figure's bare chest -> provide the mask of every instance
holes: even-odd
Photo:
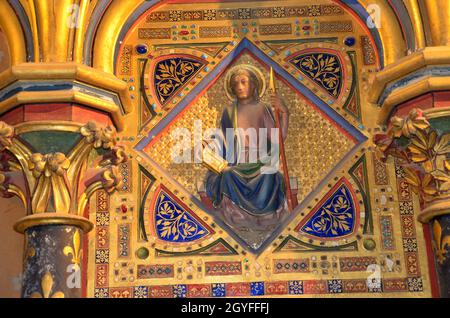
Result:
[[[250,106],[245,106],[237,109],[237,123],[238,127],[243,129],[252,128],[258,129],[264,127],[264,107],[257,105],[257,106],[254,105]]]

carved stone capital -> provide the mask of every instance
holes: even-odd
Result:
[[[391,117],[391,124],[386,134],[380,134],[375,136],[374,141],[378,148],[376,148],[379,159],[385,160],[390,156],[396,158],[405,171],[405,178],[412,188],[419,196],[424,210],[419,218],[422,222],[426,222],[431,219],[429,215],[433,215],[432,208],[438,206],[440,202],[445,202],[450,199],[450,133],[441,133],[436,129],[431,126],[425,114],[419,109],[413,109],[405,118]],[[450,209],[446,209],[446,213],[450,213]],[[440,209],[440,214],[444,210]]]
[[[79,133],[82,137],[72,149],[65,153],[59,152],[43,154],[35,153],[14,134],[14,128],[0,121],[0,191],[3,196],[17,195],[23,200],[27,210],[27,215],[54,213],[82,216],[88,200],[95,191],[104,188],[109,194],[120,188],[122,181],[118,165],[128,160],[124,147],[117,144],[117,135],[115,127],[101,126],[91,121],[79,128]]]
[[[100,127],[94,122],[89,122],[80,129],[81,134],[84,136],[87,142],[93,144],[94,148],[98,148],[109,149],[116,145],[116,135],[117,135],[116,131],[113,127],[109,126],[105,127]]]
[[[48,178],[54,176],[63,176],[70,166],[70,162],[63,153],[54,153],[43,155],[39,153],[35,153],[31,155],[30,160],[29,168],[32,172],[34,177],[37,178],[41,177],[43,175]]]

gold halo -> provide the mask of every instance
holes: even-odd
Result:
[[[259,93],[258,91],[259,98],[262,98],[266,90],[266,81],[264,76],[262,72],[256,67],[252,65],[246,64],[240,64],[233,67],[227,72],[224,84],[225,91],[227,96],[229,100],[234,101],[235,99],[234,95],[231,88],[231,78],[234,73],[239,69],[244,69],[254,74],[258,81]]]

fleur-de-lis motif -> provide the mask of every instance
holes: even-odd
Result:
[[[433,244],[435,251],[439,264],[443,264],[447,257],[447,247],[450,247],[450,236],[446,235],[442,236],[442,229],[440,224],[436,219],[433,224],[433,229],[434,239]]]
[[[45,275],[43,277],[41,281],[41,292],[43,293],[35,292],[31,295],[31,298],[64,298],[65,296],[63,292],[59,291],[56,292],[51,295],[50,294],[54,284],[53,278],[51,274],[47,271]]]
[[[81,248],[81,243],[80,234],[78,230],[75,230],[75,232],[73,236],[73,247],[71,246],[65,246],[63,250],[64,255],[68,256],[72,254],[72,260],[71,260],[73,264],[80,266],[83,255],[83,251]]]

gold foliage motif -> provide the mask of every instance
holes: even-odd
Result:
[[[314,53],[310,54],[304,54],[292,60],[291,63],[327,91],[331,96],[336,97],[339,95],[341,88],[343,74],[339,59],[335,56],[331,54],[319,53]]]
[[[109,193],[111,193],[116,190],[119,190],[123,183],[122,178],[120,174],[119,168],[116,166],[111,166],[111,167],[103,172],[102,177],[102,187]]]
[[[211,233],[208,229],[197,220],[181,205],[170,197],[171,196],[162,189],[157,195],[157,199],[155,207],[155,228],[158,238],[164,241],[171,242],[178,242],[178,243],[194,241],[205,237]]]
[[[59,291],[56,292],[51,295],[51,291],[53,287],[54,283],[54,281],[52,275],[47,271],[45,275],[43,277],[41,281],[41,292],[43,293],[35,292],[31,295],[31,298],[65,298],[65,296],[63,292]]]
[[[104,158],[105,159],[100,162],[100,166],[104,167],[113,164],[111,165],[117,166],[122,163],[126,162],[128,160],[128,156],[123,146],[116,146],[112,148],[110,153],[105,155],[104,154]]]
[[[66,181],[66,173],[70,165],[70,162],[63,153],[56,153],[43,155],[39,153],[30,155],[30,159],[29,168],[37,182],[36,186],[34,189],[32,199],[32,208],[34,213],[40,213],[47,212],[49,209],[48,205],[53,196],[54,207],[56,211],[65,213],[69,212],[71,200],[68,187]]]
[[[174,58],[159,62],[156,66],[154,81],[156,91],[158,96],[159,102],[166,103],[190,78],[196,74],[202,65],[200,62],[183,58]]]
[[[4,150],[5,148],[10,146],[12,145],[12,141],[11,141],[14,135],[14,128],[4,122],[0,122],[0,150]]]
[[[128,156],[123,146],[117,145],[117,133],[113,126],[101,127],[92,121],[80,128],[80,134],[84,137],[80,143],[72,150],[70,157],[72,164],[68,172],[69,182],[71,182],[72,196],[78,198],[78,207],[76,207],[77,213],[81,215],[90,196],[98,189],[103,188],[109,193],[111,193],[122,186],[122,178],[118,170],[118,165],[128,160]],[[101,156],[97,156],[93,161],[89,162],[90,174],[90,182],[83,191],[79,191],[76,175],[80,173],[80,170],[87,169],[87,164],[94,149],[101,149],[105,150]]]
[[[110,126],[104,127],[98,127],[96,123],[92,122],[88,122],[85,126],[81,127],[80,131],[81,135],[85,137],[88,143],[92,143],[95,148],[111,149],[115,145],[117,132],[114,128]]]
[[[39,153],[31,154],[29,169],[32,171],[35,178],[39,178],[43,173],[46,178],[54,176],[63,176],[65,172],[70,167],[70,162],[63,153],[56,153],[43,155]]]
[[[388,156],[393,156],[399,160],[405,172],[405,179],[424,202],[428,202],[438,199],[450,197],[450,134],[438,135],[437,131],[431,127],[429,122],[420,109],[413,109],[406,118],[393,117],[391,120],[391,126],[386,134],[380,134],[375,136],[374,140],[377,146],[377,155],[380,160],[386,160]]]
[[[17,160],[9,153],[2,152],[0,155],[0,195],[5,198],[9,198],[15,195],[20,199],[24,205],[27,210],[28,206],[28,201],[26,197],[24,192],[17,186],[13,183],[14,181],[10,174],[14,174],[16,170],[17,171],[21,171],[21,167]],[[11,142],[8,146],[12,146],[12,141],[10,140],[7,142]],[[0,126],[3,126],[1,122],[0,121]]]
[[[359,209],[355,203],[350,190],[349,186],[345,184],[346,180],[344,179],[340,185],[338,184],[336,190],[333,189],[323,204],[321,204],[309,219],[299,230],[303,232],[318,237],[339,237],[351,234],[355,226],[356,216],[359,212]]]

